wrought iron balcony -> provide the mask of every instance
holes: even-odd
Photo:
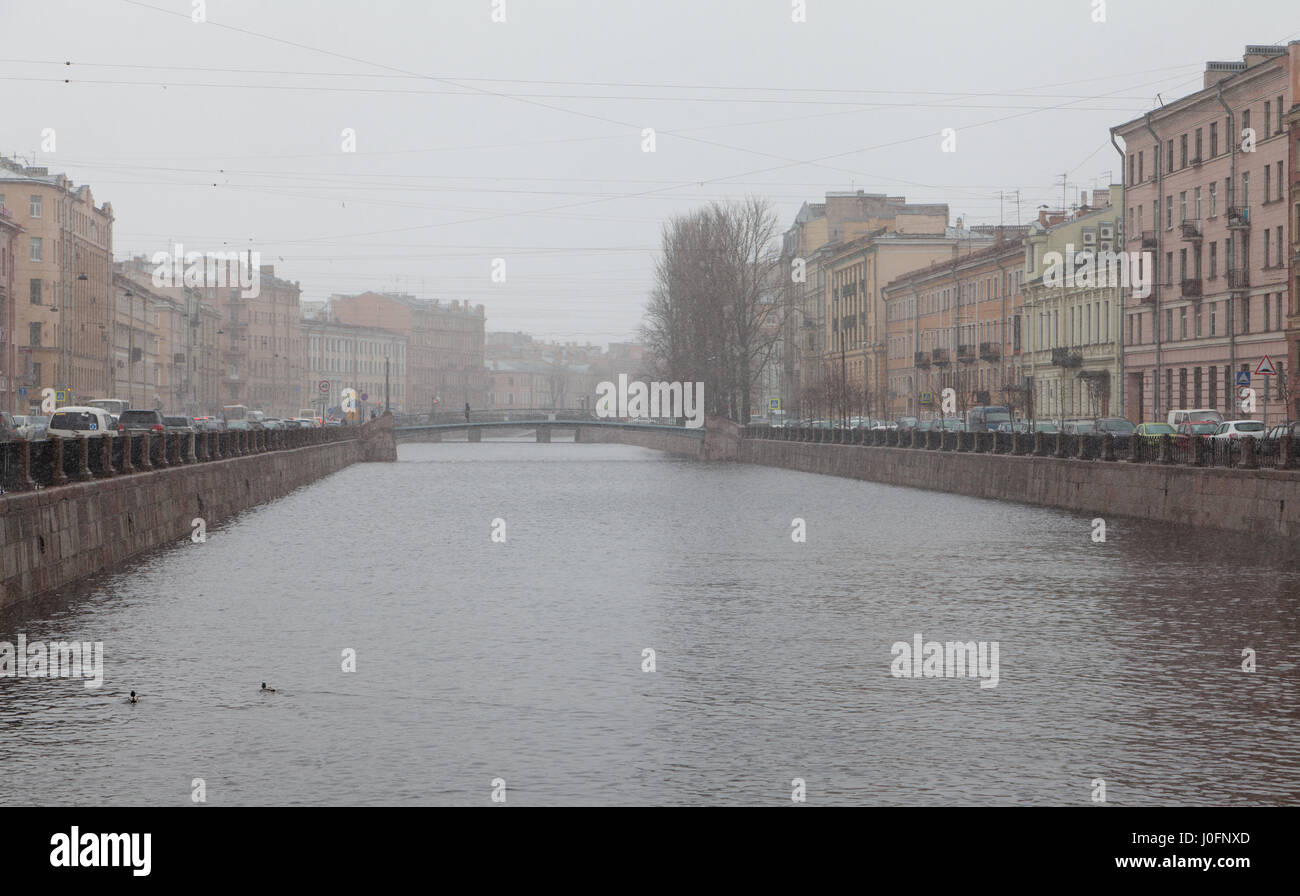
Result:
[[[929,352],[925,351],[918,351],[914,353],[914,366],[918,368],[927,368],[931,366],[931,357]]]
[[[1140,238],[1142,249],[1153,249],[1157,248],[1158,238],[1157,231],[1143,231]]]
[[[932,363],[937,366],[946,366],[951,363],[949,355],[949,351],[945,348],[937,348],[932,350],[931,355]]]
[[[1201,278],[1191,278],[1183,279],[1180,284],[1183,297],[1200,301],[1203,295],[1203,283]]]
[[[1077,350],[1069,348],[1060,347],[1052,349],[1052,359],[1051,363],[1055,366],[1059,366],[1065,368],[1074,368],[1081,367],[1082,363],[1082,356]]]
[[[1250,225],[1248,207],[1242,206],[1231,206],[1226,209],[1227,220],[1227,224],[1230,229],[1248,229]]]
[[[1198,241],[1202,239],[1202,225],[1200,221],[1185,221],[1181,223],[1181,236],[1183,240]]]
[[[964,344],[959,344],[957,351],[957,358],[960,363],[972,363],[976,360],[975,349],[974,345]]]
[[[995,362],[1000,360],[1000,344],[995,342],[981,342],[979,349],[979,356],[981,360]]]
[[[1238,270],[1229,270],[1227,273],[1228,286],[1230,290],[1248,289],[1250,285],[1249,269],[1240,269]]]

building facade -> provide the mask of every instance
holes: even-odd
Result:
[[[26,389],[26,403],[16,402],[22,412],[39,405],[44,387],[70,391],[72,398],[102,397],[111,386],[108,344],[111,319],[113,209],[108,202],[98,207],[89,186],[76,186],[65,174],[50,174],[46,168],[22,165],[10,159],[0,159],[0,200],[26,232],[19,239],[12,278],[15,288],[13,337],[16,354],[15,389]]]
[[[24,229],[5,206],[0,202],[0,330],[4,331],[0,338],[0,348],[4,356],[0,360],[0,407],[12,413],[18,413],[16,381],[17,353],[14,337],[16,321],[15,259]]]
[[[1164,419],[1170,409],[1212,407],[1229,417],[1243,416],[1235,393],[1238,374],[1251,375],[1267,355],[1280,373],[1274,377],[1250,377],[1257,394],[1257,412],[1247,415],[1271,424],[1287,417],[1286,403],[1279,394],[1291,369],[1285,334],[1289,266],[1287,250],[1289,140],[1282,121],[1294,101],[1294,69],[1300,61],[1300,46],[1248,46],[1241,62],[1209,62],[1204,75],[1202,89],[1111,130],[1124,146],[1126,248],[1153,254],[1156,284],[1148,297],[1126,296],[1123,321],[1124,415],[1136,421]]]
[[[303,385],[304,393],[311,396],[303,407],[321,406],[321,410],[328,413],[341,406],[342,389],[351,388],[357,391],[357,413],[362,420],[373,410],[382,412],[386,386],[389,404],[395,414],[406,413],[408,384],[407,337],[400,333],[317,318],[303,321],[302,326],[307,347],[306,379]]]

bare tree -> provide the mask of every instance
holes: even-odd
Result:
[[[764,365],[771,357],[781,333],[780,326],[765,325],[769,314],[781,315],[779,254],[776,250],[777,218],[766,199],[750,198],[738,203],[715,203],[669,220],[662,229],[662,254],[656,264],[655,283],[648,303],[642,337],[655,356],[657,372],[671,379],[706,382],[706,410],[742,422],[750,420],[752,395]]]

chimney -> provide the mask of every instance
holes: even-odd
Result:
[[[1208,61],[1206,65],[1203,84],[1203,88],[1210,88],[1222,81],[1246,69],[1246,62],[1240,62]]]
[[[1246,67],[1252,66],[1287,53],[1287,48],[1274,45],[1247,45],[1243,57]]]

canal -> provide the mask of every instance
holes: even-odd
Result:
[[[179,542],[120,572],[0,618],[0,640],[103,642],[104,686],[57,678],[0,678],[0,805],[187,805],[200,778],[210,805],[490,804],[495,779],[504,780],[507,804],[791,804],[792,780],[803,779],[809,804],[1089,804],[1101,778],[1110,804],[1285,804],[1300,797],[1296,605],[1300,572],[1275,544],[1112,519],[1100,544],[1088,519],[1046,509],[742,465],[712,465],[626,446],[492,442],[401,445],[398,464],[361,464],[209,530],[206,543]],[[924,641],[998,642],[997,687],[970,677],[893,677],[894,643]],[[791,540],[795,517],[806,522],[806,542]],[[1243,649],[1253,650],[1256,672],[1242,671]],[[343,671],[345,651],[355,651],[355,671]]]

